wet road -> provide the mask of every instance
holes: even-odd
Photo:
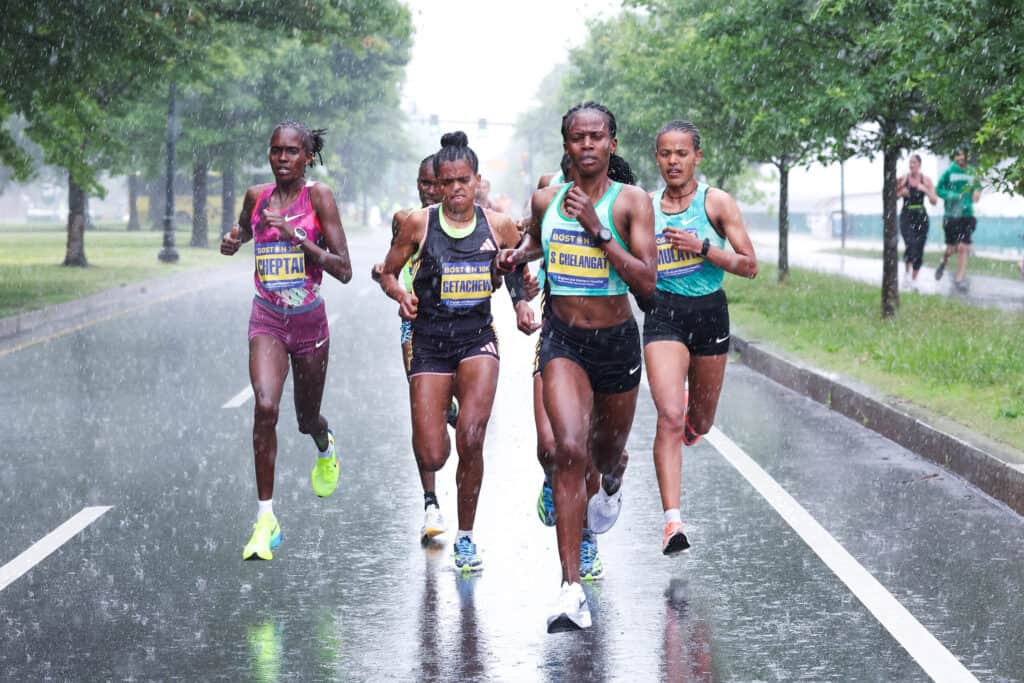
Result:
[[[422,500],[409,444],[408,408],[394,307],[363,274],[385,244],[363,237],[353,242],[359,276],[351,285],[325,287],[332,324],[331,363],[324,410],[337,435],[343,470],[338,492],[321,501],[310,490],[311,445],[295,429],[289,389],[282,405],[275,505],[285,539],[270,563],[239,561],[256,511],[250,440],[252,401],[225,408],[247,386],[246,324],[252,285],[243,270],[233,285],[173,300],[0,356],[0,411],[4,419],[0,509],[7,533],[0,555],[2,567],[87,506],[113,506],[35,566],[0,590],[0,680],[720,680],[928,680],[927,664],[947,650],[981,681],[1023,679],[1024,522],[1008,509],[925,460],[734,363],[729,366],[715,437],[685,451],[683,518],[694,550],[678,559],[660,556],[661,516],[651,455],[656,413],[643,388],[632,436],[622,518],[599,542],[607,578],[588,587],[595,625],[587,632],[547,635],[544,617],[557,596],[559,575],[553,530],[541,526],[533,509],[542,475],[535,461],[528,377],[533,343],[515,330],[504,291],[495,299],[503,357],[498,399],[487,437],[485,475],[476,533],[487,566],[480,576],[464,580],[450,568],[450,543],[419,547]],[[840,571],[835,549],[790,522],[727,458],[732,444],[755,462],[903,606],[872,611],[863,605],[864,582]],[[449,524],[455,521],[454,458],[438,476],[438,495]],[[903,607],[922,629],[897,637]]]

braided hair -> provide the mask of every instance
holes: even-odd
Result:
[[[610,136],[615,139],[617,132],[617,123],[614,114],[606,107],[595,101],[587,101],[575,105],[569,109],[563,117],[561,129],[563,140],[567,139],[568,131],[574,116],[584,110],[591,110],[599,112],[605,116]],[[608,176],[611,180],[635,186],[636,180],[631,168],[627,161],[617,154],[612,154],[609,159]],[[562,161],[563,175],[567,177],[567,169],[570,162],[569,157],[565,154]]]
[[[325,144],[324,135],[328,129],[310,129],[303,123],[292,120],[286,120],[277,124],[272,131],[271,138],[279,131],[283,129],[292,129],[299,133],[302,140],[304,152],[308,154],[315,155],[322,166],[323,163],[321,152]],[[315,165],[316,161],[310,161],[309,166]]]
[[[440,176],[440,167],[442,163],[463,160],[469,161],[474,174],[478,173],[479,164],[477,155],[468,145],[468,137],[462,130],[444,134],[441,138],[441,149],[433,155],[433,166],[435,175]]]

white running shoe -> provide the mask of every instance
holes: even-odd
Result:
[[[586,596],[580,584],[576,582],[570,584],[563,582],[555,610],[547,619],[547,633],[553,633],[578,630],[591,627],[592,623],[591,616]]]
[[[613,527],[617,520],[622,508],[622,493],[621,486],[615,494],[610,495],[606,493],[602,484],[596,494],[589,499],[587,511],[588,527],[597,534],[605,533]]]
[[[447,528],[442,514],[438,507],[433,505],[426,506],[424,517],[424,522],[421,531],[421,538],[424,543],[434,537],[446,532]]]

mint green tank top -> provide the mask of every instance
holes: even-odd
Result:
[[[655,233],[658,252],[658,270],[657,289],[684,296],[697,297],[713,293],[721,288],[724,271],[694,252],[679,251],[670,245],[663,232],[668,227],[681,229],[695,234],[699,240],[709,239],[712,246],[724,249],[725,239],[716,232],[707,217],[705,203],[708,185],[700,183],[689,207],[681,213],[667,214],[661,210],[661,200],[664,190],[652,200],[655,216]]]
[[[629,288],[611,265],[602,249],[578,222],[565,216],[562,207],[562,202],[573,182],[562,185],[544,214],[541,229],[547,283],[552,296],[612,296],[626,294]],[[594,207],[602,225],[609,228],[615,240],[628,251],[612,221],[612,207],[622,187],[622,183],[614,182]]]

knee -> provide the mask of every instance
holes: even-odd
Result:
[[[485,434],[486,434],[487,421],[475,420],[466,415],[466,420],[461,413],[456,428],[456,436],[458,448],[460,454],[482,452]]]
[[[691,431],[702,436],[709,432],[713,425],[713,416],[709,416],[695,413],[687,416],[686,421]]]
[[[279,414],[279,406],[276,401],[271,400],[264,396],[256,396],[254,416],[256,424],[263,426],[276,426]]]
[[[557,444],[552,454],[552,462],[556,470],[572,470],[577,469],[581,471],[585,470],[589,455],[586,443],[582,438],[573,438],[566,439]]]
[[[437,472],[443,467],[447,460],[448,455],[447,451],[442,452],[440,449],[418,449],[416,454],[419,465],[422,470],[430,472]]]
[[[659,412],[657,420],[657,431],[669,437],[678,439],[682,438],[686,422],[685,409],[679,408]]]

